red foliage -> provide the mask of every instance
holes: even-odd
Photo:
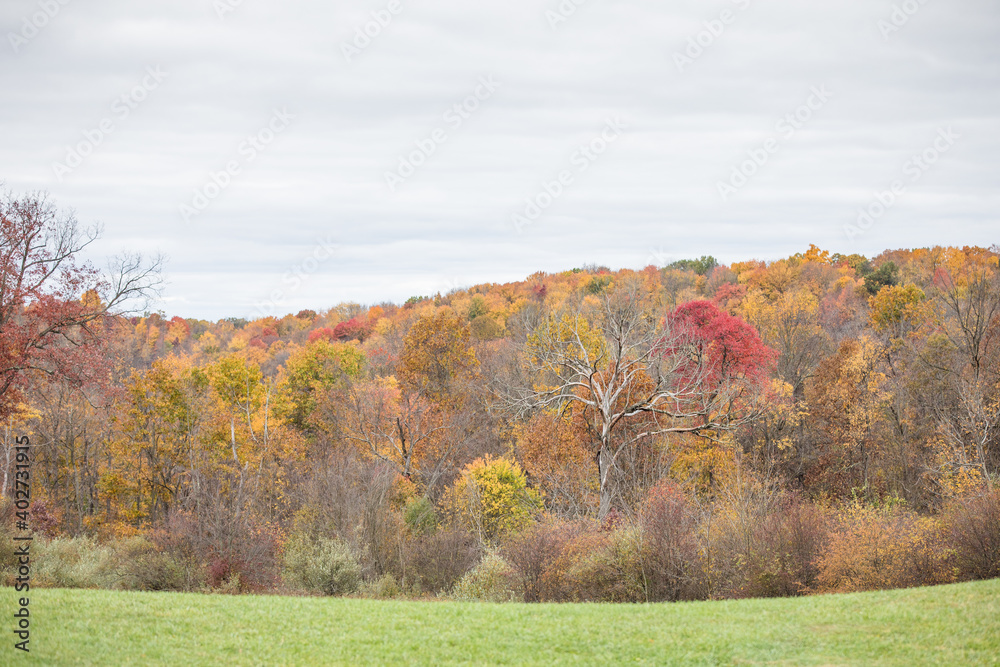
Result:
[[[675,346],[694,350],[692,364],[701,364],[699,369],[691,368],[692,372],[703,372],[710,386],[719,386],[731,380],[742,379],[759,385],[764,383],[777,358],[777,352],[765,345],[754,328],[740,318],[724,312],[710,302],[702,300],[687,303],[678,307],[667,316],[666,320],[669,327],[679,338],[681,345]]]
[[[337,324],[333,330],[333,336],[339,340],[358,340],[363,341],[370,332],[370,324],[359,317],[355,317],[350,320]]]
[[[723,283],[717,290],[713,298],[713,303],[722,309],[732,314],[734,308],[742,301],[746,294],[746,286],[732,283]]]
[[[330,340],[334,340],[336,337],[333,329],[326,327],[322,327],[314,330],[308,335],[308,342],[311,343],[321,339]]]
[[[954,285],[953,281],[949,272],[943,267],[937,267],[933,276],[933,284],[940,289],[945,290],[951,289]]]

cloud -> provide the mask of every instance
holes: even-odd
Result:
[[[328,234],[337,237],[338,251],[285,300],[289,310],[329,307],[342,300],[376,302],[446,289],[458,280],[497,282],[588,263],[640,267],[659,256],[779,257],[816,243],[835,250],[873,254],[888,246],[995,243],[1000,110],[1000,7],[986,0],[926,1],[889,35],[880,26],[902,1],[862,0],[808,5],[787,0],[719,0],[714,3],[587,0],[553,27],[548,12],[566,12],[567,2],[533,0],[417,3],[400,0],[399,10],[349,63],[342,49],[388,10],[388,0],[341,3],[299,0],[278,4],[243,0],[220,18],[212,2],[66,1],[16,52],[9,42],[40,9],[39,1],[15,0],[0,7],[0,80],[6,95],[0,111],[0,178],[14,191],[46,189],[85,221],[103,221],[106,236],[94,252],[110,254],[122,246],[164,250],[170,257],[166,311],[196,317],[246,316]],[[900,173],[907,160],[951,124],[963,137],[864,234],[850,240],[842,230]],[[520,235],[509,221],[615,116],[628,120],[628,129]],[[816,87],[826,85],[833,95],[732,197],[722,202],[716,188]],[[59,181],[52,168],[112,111],[112,104],[137,86],[150,66],[170,73],[73,171]],[[437,128],[447,128],[447,138],[395,192],[384,176]],[[202,212],[186,224],[178,209],[234,158],[242,169]],[[295,120],[251,160],[240,154],[241,144],[265,128],[277,108],[295,115]],[[444,115],[468,97],[484,75],[502,84],[456,127]],[[706,44],[684,72],[674,62],[692,41]],[[720,34],[716,22],[725,10],[734,17]]]

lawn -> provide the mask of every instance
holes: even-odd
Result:
[[[535,663],[759,664],[764,663],[824,665],[1000,664],[1000,580],[866,594],[816,596],[807,598],[636,605],[566,604],[486,604],[442,602],[379,601],[355,599],[119,592],[88,590],[37,590],[30,592],[31,631],[30,656],[13,649],[12,618],[18,595],[10,588],[0,588],[0,611],[6,619],[0,664],[189,665],[244,664],[350,664]]]

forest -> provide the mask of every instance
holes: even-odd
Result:
[[[156,268],[125,256],[117,280],[106,280],[75,257],[91,236],[43,200],[26,198],[4,202],[0,305],[0,405],[4,420],[0,473],[0,566],[9,585],[15,569],[12,496],[16,437],[31,437],[32,520],[37,549],[33,585],[45,586],[488,600],[633,602],[783,596],[915,586],[1000,577],[1000,246],[891,249],[873,257],[809,248],[788,258],[719,264],[711,255],[635,270],[592,265],[374,305],[346,303],[274,317],[204,321],[158,312],[126,312],[125,301],[154,285]]]

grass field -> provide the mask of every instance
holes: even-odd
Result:
[[[643,605],[546,605],[384,601],[349,599],[116,592],[87,590],[35,590],[30,594],[31,630],[30,656],[13,649],[11,614],[17,609],[13,588],[0,589],[0,612],[6,620],[0,664],[190,665],[239,664],[395,664],[490,663],[810,664],[907,665],[932,664],[1000,664],[1000,580],[986,582],[875,593],[800,598]]]

